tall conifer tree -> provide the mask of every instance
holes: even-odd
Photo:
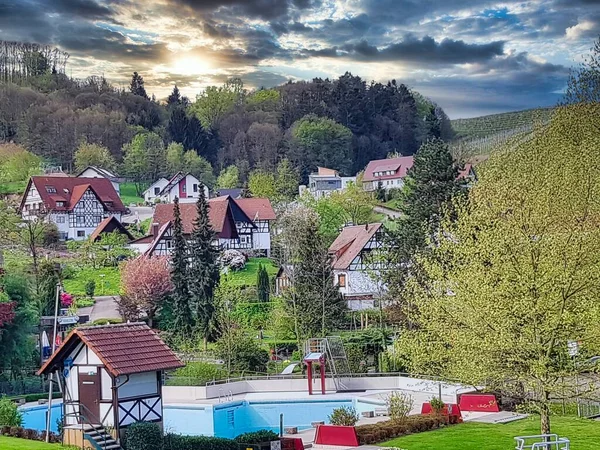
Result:
[[[213,328],[215,315],[214,292],[219,282],[220,275],[217,260],[219,250],[212,245],[215,238],[215,233],[209,221],[208,210],[209,206],[204,194],[204,187],[201,183],[199,187],[199,197],[197,203],[197,216],[195,220],[190,243],[190,255],[189,286],[193,306],[196,316],[196,327],[204,338],[205,346]]]
[[[184,335],[189,334],[192,330],[194,322],[190,306],[190,293],[188,287],[188,254],[186,242],[183,233],[181,217],[179,205],[179,199],[175,196],[174,205],[173,244],[171,275],[173,286],[173,308],[174,328],[178,334]]]

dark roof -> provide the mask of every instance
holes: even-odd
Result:
[[[217,192],[217,196],[229,196],[233,198],[233,199],[237,199],[240,198],[243,190],[242,188],[234,188],[232,189],[218,189]]]
[[[131,234],[114,216],[110,216],[101,222],[90,236],[89,238],[91,242],[98,240],[101,234],[106,233],[111,233],[117,231],[121,234],[125,234],[130,241],[134,239],[134,238]]]
[[[365,246],[377,231],[382,227],[382,223],[372,223],[372,224],[352,226],[345,227],[329,248],[329,253],[333,256],[332,265],[333,269],[343,270],[347,269],[351,263]]]
[[[391,158],[387,159],[370,161],[364,172],[363,180],[364,182],[402,178],[406,176],[408,171],[413,165],[414,160],[412,156],[405,156],[403,157]],[[387,171],[393,171],[393,175],[387,175],[375,176],[375,172],[384,172]]]
[[[58,350],[38,371],[39,375],[48,373],[54,370],[62,369],[62,363],[67,356],[81,341],[98,356],[110,374],[114,377],[136,373],[158,371],[183,367],[184,365],[171,349],[161,340],[159,336],[144,323],[108,325],[76,328],[72,331]]]
[[[29,182],[22,199],[21,208],[22,209],[32,185],[37,189],[46,209],[53,211],[71,211],[87,190],[91,189],[103,205],[108,212],[125,212],[126,210],[119,196],[113,186],[110,180],[103,178],[82,178],[58,176],[35,176],[30,178]],[[64,202],[64,206],[57,206],[57,202]]]
[[[177,186],[180,181],[185,178],[190,174],[188,173],[178,172],[169,180],[167,184],[161,191],[158,195],[161,196],[169,192],[176,186]]]

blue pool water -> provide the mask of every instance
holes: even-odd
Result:
[[[371,410],[379,406],[379,402],[374,403],[358,398],[344,400],[340,399],[334,400],[321,399],[315,400],[257,401],[244,401],[232,402],[214,405],[164,405],[164,431],[187,435],[202,435],[232,438],[243,433],[264,429],[279,430],[280,413],[284,415],[284,427],[297,427],[301,429],[311,428],[311,422],[318,421],[326,421],[333,410],[341,406],[354,407],[359,414],[364,411]],[[43,406],[24,410],[24,427],[41,430],[45,429],[45,416],[47,408]],[[56,421],[62,414],[61,405],[54,405],[52,409],[52,430],[56,431]]]

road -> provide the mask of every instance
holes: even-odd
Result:
[[[400,217],[401,213],[398,211],[388,208],[381,206],[376,206],[372,209],[377,213],[384,214],[388,216],[390,219],[394,219]]]
[[[131,224],[136,223],[136,220],[143,221],[153,216],[153,208],[144,206],[129,207],[131,214],[122,217],[122,221],[124,223]]]
[[[118,311],[116,303],[113,296],[102,296],[98,297],[95,297],[95,304],[90,307],[86,307],[78,309],[78,315],[90,315],[90,323],[99,319],[120,319],[121,317]]]

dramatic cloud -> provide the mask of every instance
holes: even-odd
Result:
[[[348,70],[369,80],[385,81],[393,78],[404,82],[440,103],[452,117],[472,115],[554,104],[565,86],[569,67],[578,62],[600,32],[600,2],[593,0],[507,0],[500,2],[489,0],[283,0],[5,0],[0,3],[0,35],[4,39],[55,45],[71,53],[69,69],[73,76],[84,77],[102,73],[115,83],[127,84],[133,70],[143,73],[149,91],[164,99],[175,83],[191,98],[208,85],[221,83],[229,77],[240,76],[249,87],[273,86],[287,81],[320,77],[335,78]]]

